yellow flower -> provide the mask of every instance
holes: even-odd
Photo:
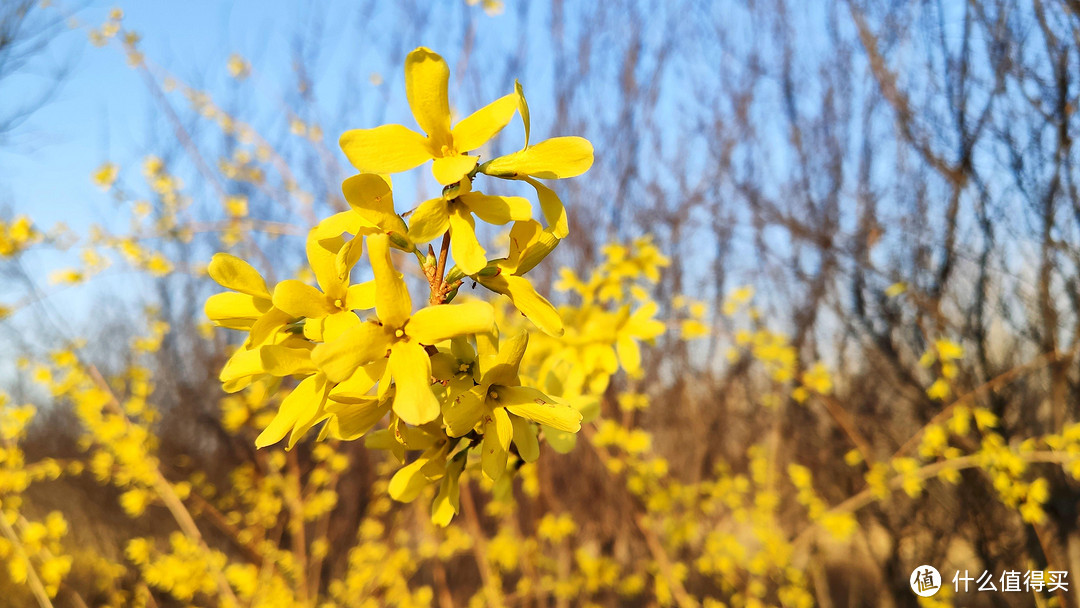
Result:
[[[438,401],[431,389],[431,361],[423,345],[433,345],[457,336],[488,332],[494,327],[494,311],[487,302],[433,306],[411,313],[412,303],[402,276],[394,269],[390,255],[389,238],[381,233],[368,237],[368,250],[373,270],[376,289],[375,307],[377,319],[362,322],[348,329],[337,339],[315,347],[311,357],[333,383],[345,381],[360,367],[389,355],[385,376],[379,385],[379,395],[384,396],[390,388],[390,378],[397,384],[393,404],[393,411],[408,424],[418,425],[433,421],[440,413]]]
[[[238,54],[234,53],[229,58],[227,66],[230,76],[238,80],[242,80],[246,78],[250,75],[250,65],[243,57]]]
[[[106,162],[97,169],[92,175],[94,183],[103,190],[108,191],[114,184],[118,176],[119,168],[114,163]]]
[[[518,103],[516,94],[506,95],[460,121],[452,129],[448,97],[449,68],[443,58],[427,48],[420,47],[408,54],[405,63],[406,96],[414,117],[426,136],[401,125],[391,124],[369,129],[349,130],[340,137],[340,145],[351,163],[361,172],[390,174],[409,170],[433,158],[433,173],[439,184],[448,185],[460,181],[476,167],[479,158],[465,153],[480,147],[506,126],[517,110]]]
[[[457,265],[465,275],[478,274],[487,264],[486,253],[476,237],[473,214],[489,224],[503,225],[511,221],[528,220],[531,216],[531,205],[526,198],[495,196],[471,191],[471,181],[467,178],[460,182],[460,187],[452,187],[442,196],[426,201],[417,207],[410,218],[409,239],[415,243],[424,243],[434,240],[449,230],[453,257]]]
[[[542,211],[557,238],[565,238],[569,233],[567,218],[563,204],[556,193],[533,178],[552,179],[562,179],[581,175],[591,167],[594,159],[593,148],[589,140],[574,136],[552,138],[530,146],[530,114],[520,83],[515,82],[515,94],[525,130],[525,145],[520,151],[491,160],[480,166],[479,171],[489,176],[526,181],[536,189]]]
[[[462,437],[482,422],[483,442],[481,447],[483,474],[493,480],[498,479],[504,471],[511,442],[515,444],[524,461],[531,462],[539,456],[539,448],[535,433],[526,420],[556,429],[573,433],[579,431],[582,416],[577,410],[567,405],[557,403],[539,390],[520,386],[519,369],[528,341],[528,333],[523,331],[502,344],[495,355],[483,355],[479,358],[481,377],[479,384],[461,395],[444,410],[444,419],[450,437]]]
[[[274,289],[272,300],[274,306],[294,318],[305,318],[304,334],[312,339],[322,340],[325,332],[329,331],[336,336],[359,321],[352,310],[373,308],[375,304],[375,285],[372,281],[349,286],[349,273],[361,254],[362,234],[347,242],[340,237],[320,241],[317,228],[309,233],[306,246],[308,260],[319,288],[313,287],[303,282],[291,279],[280,282]]]
[[[203,310],[215,325],[233,329],[251,329],[255,322],[272,308],[271,296],[261,275],[250,264],[230,254],[220,253],[214,255],[207,269],[211,278],[230,291],[217,294],[208,298]]]
[[[556,247],[559,241],[549,229],[545,230],[534,219],[515,223],[510,233],[510,249],[507,257],[495,261],[498,272],[492,275],[476,274],[475,280],[490,290],[507,296],[518,310],[543,331],[549,335],[558,337],[563,334],[563,322],[558,312],[550,302],[538,293],[529,281],[522,276],[534,267]]]

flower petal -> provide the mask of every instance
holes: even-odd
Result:
[[[395,212],[392,194],[390,186],[382,176],[368,173],[363,173],[346,179],[342,185],[343,194],[347,202],[360,217],[388,233],[394,232],[404,234],[406,230],[404,220]]]
[[[390,341],[384,327],[372,322],[363,322],[348,330],[336,340],[318,345],[312,350],[312,359],[332,382],[343,382],[359,367],[385,356]]]
[[[357,235],[362,234],[370,234],[375,232],[379,229],[364,218],[354,210],[349,210],[336,213],[320,221],[314,229],[316,239],[321,240],[332,239],[345,233]]]
[[[260,356],[258,349],[238,349],[226,362],[219,374],[219,379],[223,385],[223,390],[228,393],[234,393],[245,388],[250,384],[253,377],[264,373]]]
[[[505,406],[509,412],[516,415],[550,427],[569,432],[579,432],[582,416],[577,410],[570,406],[556,403],[540,391],[532,388],[524,387],[498,387],[499,403]]]
[[[332,401],[328,402],[327,409],[333,413],[329,425],[331,426],[330,435],[338,439],[349,441],[356,440],[365,434],[390,411],[390,400],[381,401],[374,397],[370,397],[362,402],[347,404],[338,404]]]
[[[292,348],[281,345],[266,345],[259,349],[261,363],[264,370],[273,376],[282,377],[298,374],[314,374],[318,369],[311,360],[311,348]]]
[[[419,125],[437,145],[448,144],[450,137],[450,113],[448,99],[449,67],[442,57],[425,47],[420,47],[407,54],[404,67],[407,100],[414,117]]]
[[[523,149],[527,149],[529,145],[530,135],[530,114],[527,102],[523,92],[523,88],[519,81],[515,79],[515,94],[518,98],[518,112],[522,119],[525,133],[525,139]]]
[[[546,179],[557,179],[573,177],[586,172],[593,164],[593,147],[589,141],[580,137],[570,136],[552,138],[541,142],[521,151],[497,158],[485,164],[482,172],[496,177],[515,178],[525,175]]]
[[[257,438],[255,444],[259,449],[276,443],[285,437],[294,426],[301,415],[308,409],[319,406],[316,402],[317,383],[316,376],[311,376],[302,381],[282,402],[276,415]]]
[[[425,201],[414,210],[409,219],[408,238],[415,243],[424,243],[432,241],[445,233],[449,226],[449,217],[448,202],[440,197]]]
[[[531,203],[526,198],[513,196],[508,197],[488,195],[478,192],[471,192],[460,196],[459,200],[467,206],[471,212],[487,223],[497,225],[503,225],[512,220],[526,220],[531,219],[532,209]]]
[[[441,185],[445,186],[459,182],[476,167],[478,161],[478,157],[465,155],[454,155],[435,159],[432,166],[432,171],[435,178]]]
[[[223,292],[209,297],[205,303],[204,310],[207,317],[217,325],[233,329],[250,329],[257,319],[270,309],[270,301],[264,298],[236,292]]]
[[[386,371],[388,358],[380,358],[368,364],[358,367],[348,378],[331,388],[330,397],[334,401],[347,404],[360,403],[372,397],[369,393]]]
[[[472,275],[483,269],[487,264],[486,252],[480,245],[475,233],[475,223],[470,212],[459,206],[454,206],[449,217],[450,224],[451,248],[454,260],[461,271],[468,275]]]
[[[391,479],[388,486],[388,493],[394,500],[405,503],[415,500],[423,489],[428,484],[428,480],[421,470],[430,460],[422,457],[403,467],[396,472]]]
[[[462,152],[476,150],[491,139],[509,123],[518,108],[518,97],[516,93],[512,93],[494,101],[473,113],[456,124],[452,131],[454,147]]]
[[[248,338],[245,342],[245,348],[256,348],[265,344],[275,342],[286,325],[293,320],[292,316],[273,306],[252,325]]]
[[[489,413],[485,420],[482,447],[482,469],[485,476],[492,480],[498,480],[505,472],[508,449],[513,436],[513,426],[506,412],[502,408],[497,408]]]
[[[526,350],[528,342],[528,331],[522,330],[511,337],[502,341],[496,354],[492,357],[481,357],[481,365],[483,372],[481,385],[488,386],[495,384],[509,386],[513,386],[519,383],[518,377],[520,364]]]
[[[445,528],[460,510],[460,477],[466,463],[466,457],[456,457],[448,463],[439,491],[432,505],[432,512],[431,519],[434,524]]]
[[[448,435],[452,437],[460,437],[470,432],[483,417],[485,413],[485,402],[481,387],[475,387],[460,395],[457,399],[446,407],[443,413],[443,420],[447,427]]]
[[[225,253],[217,253],[212,258],[207,270],[210,277],[222,286],[228,289],[253,296],[269,298],[270,295],[264,280],[257,270],[245,261],[235,256]]]
[[[440,413],[439,403],[431,389],[431,369],[429,357],[424,348],[415,342],[398,341],[392,345],[389,363],[389,368],[395,382],[396,390],[393,405],[394,412],[406,423],[416,426],[430,422],[438,417]]]
[[[410,170],[432,158],[427,141],[424,136],[401,125],[389,124],[371,129],[356,129],[345,132],[339,139],[340,146],[351,164],[360,172],[388,174]]]
[[[559,337],[563,335],[564,331],[562,319],[556,308],[549,301],[539,294],[528,280],[523,277],[502,274],[491,277],[477,277],[478,282],[491,290],[508,296],[516,308],[541,330],[554,337]]]
[[[555,192],[536,180],[528,177],[521,178],[534,187],[537,193],[541,209],[553,235],[558,239],[566,238],[569,233],[569,226],[568,219],[564,205]]]
[[[300,281],[289,279],[281,282],[275,287],[273,301],[275,307],[294,317],[320,318],[336,310],[327,301],[326,296],[317,289]]]
[[[411,314],[412,305],[408,290],[403,279],[393,266],[390,251],[389,238],[385,235],[373,235],[367,239],[376,288],[376,314],[381,322],[394,329],[402,327]]]
[[[536,461],[539,457],[539,444],[535,427],[523,418],[516,416],[511,416],[511,421],[513,425],[513,443],[517,446],[518,452],[521,457],[527,464]]]
[[[345,300],[345,307],[350,310],[369,310],[375,308],[376,298],[376,286],[374,280],[352,285],[348,287]]]
[[[426,307],[414,313],[404,328],[406,334],[420,343],[433,345],[454,337],[490,331],[495,322],[493,308],[489,303],[477,300],[459,304],[451,304]]]

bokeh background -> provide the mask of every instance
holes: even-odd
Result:
[[[239,605],[577,605],[1075,606],[1077,589],[1000,591],[1006,572],[1080,572],[1080,373],[1080,151],[1080,6],[1073,0],[935,2],[821,1],[564,1],[63,3],[8,0],[0,7],[0,379],[1,401],[0,502],[13,534],[2,546],[0,581],[5,605],[200,605],[226,605],[214,572],[224,573]],[[507,489],[470,484],[467,512],[445,530],[429,525],[425,501],[400,505],[385,499],[386,461],[357,441],[254,451],[260,413],[223,394],[216,375],[238,338],[208,326],[202,302],[217,289],[204,272],[214,251],[232,251],[252,261],[271,281],[292,277],[304,263],[304,235],[317,220],[346,207],[339,183],[354,173],[336,144],[340,132],[392,122],[411,125],[401,67],[406,52],[422,44],[444,55],[451,67],[450,103],[459,118],[522,83],[531,107],[533,137],[580,135],[594,143],[596,163],[585,176],[559,183],[572,233],[530,277],[541,293],[569,310],[586,304],[573,282],[610,270],[638,286],[624,301],[655,300],[666,331],[643,346],[642,374],[617,371],[597,387],[594,416],[565,454],[549,449]],[[137,494],[98,457],[113,440],[90,425],[58,371],[93,370],[126,403],[145,402],[129,416],[162,481],[174,485],[201,538],[191,548],[192,536],[156,490]],[[393,180],[399,213],[438,191],[425,171]],[[936,565],[946,582],[933,598],[916,598],[908,577],[920,564]],[[953,573],[992,573],[999,592],[954,592]],[[522,143],[517,119],[483,156],[514,152]],[[189,592],[168,574],[212,582]],[[480,237],[494,244],[505,235],[491,228]]]

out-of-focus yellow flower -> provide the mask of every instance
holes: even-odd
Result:
[[[118,177],[119,167],[115,164],[111,162],[106,162],[93,172],[92,178],[95,184],[103,190],[107,191],[112,188]]]
[[[238,80],[246,79],[250,74],[250,64],[239,54],[233,53],[229,58],[227,65],[228,72],[231,77]]]

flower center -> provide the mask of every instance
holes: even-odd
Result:
[[[440,152],[442,157],[447,157],[458,156],[458,153],[455,147],[451,144],[445,144],[441,146]]]
[[[497,400],[499,396],[497,392],[493,390],[489,392],[488,397],[493,400]]]
[[[400,338],[404,337],[405,333],[402,329],[397,329],[394,333],[395,337]]]
[[[461,363],[459,366],[459,372],[466,372],[468,371],[470,366],[469,365],[465,363]]]
[[[335,299],[334,304],[334,306],[340,309],[344,308],[343,307],[343,303],[341,299]]]

